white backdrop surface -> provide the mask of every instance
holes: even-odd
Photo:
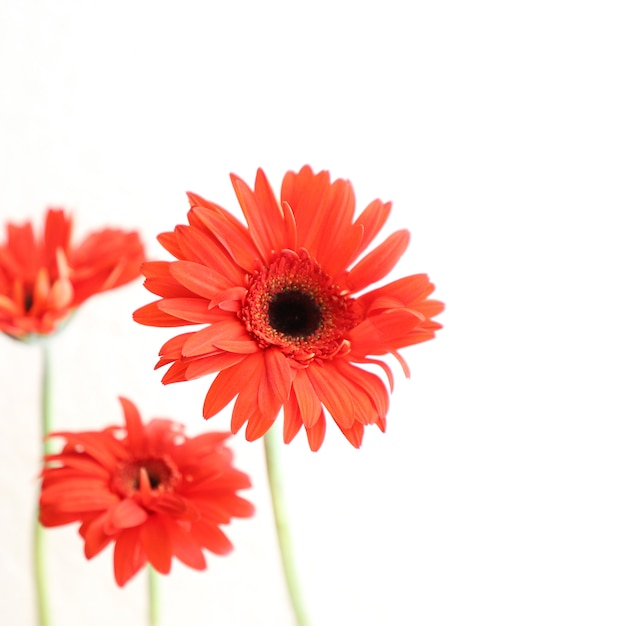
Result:
[[[358,452],[331,426],[320,453],[310,453],[303,434],[283,450],[282,460],[296,552],[313,625],[488,626],[614,626],[626,624],[626,454],[624,240],[626,141],[626,23],[621,2],[488,2],[236,2],[45,2],[5,0],[0,5],[0,221],[40,220],[47,205],[65,205],[75,214],[77,236],[106,225],[140,229],[151,258],[168,259],[154,237],[185,221],[188,189],[238,212],[227,174],[233,171],[251,183],[257,167],[263,167],[277,190],[284,172],[307,163],[353,182],[360,209],[377,196],[395,203],[387,233],[409,227],[413,241],[393,276],[427,271],[447,306],[437,340],[405,351],[413,376],[405,381],[398,367],[386,435],[370,427]],[[131,397],[145,418],[163,415],[186,423],[190,433],[229,428],[228,412],[204,422],[200,412],[209,379],[164,387],[153,368],[159,348],[176,330],[143,328],[132,321],[131,312],[154,298],[137,282],[88,302],[54,343],[56,428],[94,429],[123,421],[117,395]],[[247,443],[241,434],[232,439],[239,467],[251,474],[257,514],[226,529],[236,548],[228,557],[209,556],[209,570],[199,573],[177,564],[161,584],[163,625],[286,626],[293,624],[281,578],[260,442]],[[36,496],[40,363],[38,349],[0,338],[0,625],[34,626],[30,528]],[[146,578],[143,572],[121,590],[114,585],[111,549],[87,563],[75,526],[49,531],[52,610],[56,625],[144,624]]]

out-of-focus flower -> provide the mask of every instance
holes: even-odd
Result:
[[[190,193],[189,223],[159,236],[160,242],[178,261],[145,263],[146,288],[162,298],[135,311],[137,322],[153,326],[209,325],[203,329],[176,336],[163,345],[157,367],[171,364],[162,381],[169,384],[219,372],[206,395],[203,413],[208,419],[226,406],[236,395],[231,426],[236,433],[247,420],[246,436],[250,441],[263,436],[284,407],[284,441],[289,443],[304,424],[311,450],[320,448],[325,434],[325,408],[351,443],[360,447],[365,425],[376,424],[384,431],[389,398],[387,390],[380,378],[359,365],[380,365],[393,385],[389,364],[373,357],[389,353],[397,357],[408,376],[408,366],[397,350],[432,338],[441,325],[431,319],[443,310],[443,303],[428,299],[434,288],[425,274],[408,276],[363,294],[358,293],[387,275],[407,248],[410,234],[405,229],[394,233],[358,261],[388,218],[392,204],[375,200],[354,220],[355,198],[351,183],[341,179],[331,182],[328,171],[315,174],[308,165],[297,172],[286,173],[278,203],[263,171],[258,169],[254,190],[233,174],[232,182],[248,226],[244,226],[222,207]]]
[[[20,225],[7,223],[7,241],[0,244],[0,331],[18,339],[25,339],[33,335],[48,335],[54,332],[78,306],[95,294],[126,284],[140,275],[140,266],[144,259],[144,248],[137,232],[107,228],[91,234],[76,246],[71,243],[72,218],[61,209],[49,209],[46,214],[43,234],[37,238],[31,221]]]
[[[80,532],[85,542],[85,556],[90,559],[114,541],[114,571],[117,584],[123,586],[147,561],[159,572],[165,574],[170,571],[172,556],[194,569],[204,569],[206,565],[203,549],[218,554],[227,554],[233,546],[219,527],[235,517],[249,517],[254,513],[251,503],[237,495],[238,490],[250,487],[249,476],[233,467],[233,453],[224,444],[230,433],[207,433],[194,437],[185,436],[183,426],[167,419],[155,419],[143,425],[135,404],[121,397],[126,427],[111,427],[95,432],[57,432],[50,436],[64,438],[66,443],[60,453],[46,456],[40,499],[40,521],[46,528],[80,521]]]

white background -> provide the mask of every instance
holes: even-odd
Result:
[[[168,259],[154,237],[185,221],[188,189],[237,211],[227,174],[235,172],[251,183],[260,165],[278,190],[283,173],[307,163],[353,181],[360,209],[377,196],[395,203],[387,233],[404,226],[412,230],[412,244],[393,276],[428,271],[447,307],[437,340],[405,351],[413,376],[405,381],[398,367],[386,435],[371,427],[356,452],[332,426],[319,454],[309,452],[303,433],[282,452],[296,550],[313,625],[536,626],[622,625],[626,623],[626,530],[624,229],[626,145],[625,24],[621,1],[438,2],[120,2],[2,0],[0,4],[0,220],[40,220],[47,205],[64,205],[75,213],[77,238],[104,225],[141,229],[150,257]],[[131,321],[132,310],[154,299],[138,282],[88,302],[54,343],[56,428],[93,429],[123,420],[117,395],[133,398],[146,418],[160,415],[186,422],[190,433],[229,428],[227,412],[205,424],[200,413],[208,379],[164,387],[153,368],[160,345],[177,330],[144,328]],[[226,529],[237,549],[227,557],[209,556],[210,569],[200,574],[177,564],[162,584],[163,625],[288,626],[292,623],[276,551],[260,442],[246,443],[242,434],[232,439],[239,466],[252,475],[257,516]],[[0,625],[34,625],[30,554],[38,456],[39,350],[0,338]],[[120,591],[114,584],[110,549],[87,563],[75,526],[48,532],[54,626],[144,624],[146,578],[142,573]]]

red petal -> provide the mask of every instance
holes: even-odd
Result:
[[[233,546],[228,538],[217,525],[211,524],[204,521],[193,522],[191,533],[203,547],[216,554],[225,555],[232,551]]]
[[[176,521],[171,519],[167,519],[169,535],[173,554],[182,562],[188,566],[198,570],[206,569],[206,561],[200,545],[196,539]]]
[[[285,381],[280,382],[279,378],[282,374],[276,374],[276,379],[271,383],[268,379],[268,374],[264,352],[260,352],[247,359],[246,380],[234,405],[231,424],[232,431],[236,433],[247,420],[248,424],[246,431],[246,438],[251,441],[260,437],[267,431],[275,419],[283,403],[279,396],[272,391],[271,384],[276,386],[284,385]],[[280,368],[280,357],[270,357],[271,360],[276,359],[274,366]]]
[[[249,227],[250,235],[261,257],[268,263],[272,250],[280,250],[281,236],[284,226],[280,209],[272,194],[263,172],[258,169],[256,185],[261,189],[260,197],[265,201],[261,207],[257,202],[257,197],[242,179],[231,173],[231,180],[240,205]]]
[[[312,428],[320,417],[321,409],[320,399],[315,391],[307,374],[307,370],[298,370],[293,383],[293,389],[299,408],[301,418],[305,428]]]
[[[209,309],[209,303],[205,298],[193,297],[187,298],[170,298],[164,299],[158,302],[158,309],[170,315],[186,322],[199,323],[213,323],[224,317],[220,311],[213,311]]]
[[[326,421],[322,410],[320,407],[320,415],[318,419],[311,428],[306,429],[307,438],[311,450],[314,452],[318,451],[322,444],[325,436],[326,426]]]
[[[241,390],[233,408],[231,423],[231,430],[233,434],[237,433],[246,421],[263,421],[263,416],[259,408],[257,388],[260,384],[260,375],[253,378],[251,377],[246,380],[246,386]],[[265,431],[261,431],[255,439],[263,435]]]
[[[144,523],[148,517],[147,512],[132,499],[127,498],[111,509],[111,524],[117,528],[130,528],[138,526]]]
[[[295,394],[291,394],[290,397],[284,407],[284,416],[283,439],[284,443],[286,444],[290,443],[301,428],[303,424]]]
[[[119,503],[119,497],[103,489],[100,482],[84,480],[80,483],[71,484],[65,481],[57,485],[52,485],[42,490],[41,501],[43,506],[51,504],[56,506],[57,511],[65,513],[75,513],[104,510]]]
[[[131,455],[135,457],[141,456],[144,452],[144,445],[145,433],[142,421],[136,405],[125,397],[119,397],[123,409],[126,426],[128,447]]]
[[[186,499],[179,495],[172,493],[159,494],[159,497],[154,500],[151,507],[156,511],[169,515],[176,516],[181,516],[188,512],[189,507]]]
[[[264,361],[264,369],[265,377],[262,381],[262,388],[265,389],[263,382],[267,382],[267,387],[271,394],[275,396],[280,404],[284,404],[288,398],[291,386],[292,370],[287,359],[281,351],[277,349],[270,348],[263,351]],[[263,403],[264,398],[260,388],[259,393],[259,401]]]
[[[89,431],[79,432],[60,431],[62,432],[51,433],[53,437],[64,437],[67,442],[66,448],[79,446],[84,450],[84,454],[90,455],[109,470],[113,470],[117,465],[118,460],[127,454],[125,448],[120,442],[113,438],[109,432],[93,432]]]
[[[248,416],[248,424],[246,428],[245,436],[247,441],[255,441],[266,434],[273,424],[278,414],[280,406],[278,407],[270,413],[258,411],[255,413]]]
[[[324,265],[325,272],[332,277],[341,276],[357,254],[357,250],[362,239],[363,234],[362,227],[358,225],[350,229],[345,235],[341,245],[334,248]]]
[[[364,251],[374,238],[380,231],[388,219],[392,206],[391,201],[383,204],[381,200],[377,199],[370,203],[355,221],[355,226],[362,226],[363,230],[363,236],[360,245],[356,251],[356,255]]]
[[[362,385],[360,374],[364,371],[340,360],[328,363],[321,367],[310,366],[307,370],[312,383],[319,397],[324,404],[335,421],[344,428],[351,428],[354,419],[366,424],[375,423],[380,416],[374,405],[374,399],[369,395],[368,390],[375,394],[375,401],[382,404],[384,400],[380,396],[380,388],[376,387],[370,380],[364,377]],[[384,389],[383,383],[378,380],[378,384]]]
[[[44,243],[46,250],[49,254],[53,254],[58,249],[67,250],[70,243],[72,228],[72,218],[61,209],[49,209],[46,214],[44,230]]]
[[[142,306],[133,313],[133,318],[137,323],[148,326],[163,327],[174,327],[188,325],[196,323],[170,315],[162,311],[160,307],[162,301],[158,301]]]
[[[168,574],[171,568],[172,550],[167,525],[163,524],[161,520],[161,516],[157,514],[152,514],[141,528],[140,533],[140,540],[147,559],[154,568],[162,574]]]
[[[252,516],[254,513],[254,507],[251,503],[244,499],[235,495],[229,494],[224,494],[217,497],[214,493],[211,499],[198,499],[195,503],[200,512],[202,520],[219,524],[228,523],[235,517],[243,518]]]
[[[245,354],[256,353],[259,349],[258,344],[251,337],[239,320],[232,318],[232,319],[218,322],[195,333],[187,339],[182,349],[182,355],[186,357],[209,355],[221,350]]]
[[[346,281],[353,292],[357,292],[387,275],[395,265],[405,251],[409,244],[410,236],[408,230],[402,230],[396,232],[391,235],[381,244],[364,257],[356,265],[349,273]]]
[[[338,248],[348,251],[357,245],[361,238],[358,232],[358,240],[352,228],[352,220],[354,215],[355,203],[354,191],[350,182],[338,179],[330,185],[324,197],[323,222],[319,224],[316,258],[322,267],[332,266],[332,260],[338,253]],[[329,237],[327,233],[336,233],[341,238],[338,242],[336,237]],[[342,265],[347,257],[340,253]],[[344,265],[339,269],[345,269]]]
[[[172,276],[193,293],[210,300],[221,291],[228,288],[232,285],[225,279],[223,275],[201,264],[182,260],[170,263],[170,272]]]
[[[186,258],[180,249],[179,240],[175,232],[164,232],[157,235],[157,240],[163,247],[167,251],[171,254],[178,259]]]
[[[255,266],[255,262],[259,257],[259,253],[252,241],[249,232],[238,220],[219,207],[210,209],[206,207],[193,207],[192,212],[222,244],[236,264],[248,273],[253,273]]]
[[[224,370],[219,373],[213,382],[205,398],[203,409],[203,415],[205,419],[212,417],[227,405],[240,391],[243,384],[245,384],[245,377],[241,377],[247,362],[253,357],[248,357],[236,365]]]
[[[362,442],[364,431],[364,427],[362,423],[355,421],[351,428],[345,428],[338,424],[340,429],[344,435],[352,445],[356,448],[360,448]]]
[[[326,170],[314,175],[310,166],[305,166],[297,173],[288,171],[283,180],[281,190],[281,201],[285,202],[291,207],[297,224],[298,234],[298,245],[307,249],[313,257],[317,257],[317,243],[322,239],[319,228],[324,219],[324,198],[330,186],[330,176]]]
[[[184,287],[171,276],[170,269],[171,262],[165,261],[152,261],[142,264],[142,272],[146,278],[143,285],[151,292],[163,297],[187,297],[193,295],[191,291]]]
[[[190,486],[189,490],[186,494],[189,499],[192,500],[200,496],[207,497],[211,494],[221,493],[227,491],[232,492],[240,489],[249,488],[251,484],[249,476],[243,472],[232,468],[226,469],[222,463],[221,467],[215,469],[214,473],[198,479],[195,485]],[[208,465],[208,460],[202,460],[201,462],[204,468]],[[226,460],[229,464],[233,458],[227,456]],[[181,467],[181,473],[184,468]]]
[[[108,518],[111,513],[107,512],[83,526],[81,530],[85,541],[84,552],[87,559],[91,559],[106,547],[114,537],[110,534],[105,532],[105,525],[109,524]]]
[[[387,414],[389,406],[389,395],[383,383],[378,376],[344,361],[338,360],[337,365],[337,369],[344,377],[355,385],[359,387],[367,394],[376,410],[377,417],[383,417]]]
[[[84,517],[85,513],[61,513],[52,505],[45,505],[41,504],[39,512],[39,521],[45,528],[60,526],[79,521]]]
[[[202,264],[216,271],[231,284],[243,284],[245,274],[239,266],[235,264],[218,241],[213,237],[197,228],[184,226],[176,226],[176,234],[185,258]]]
[[[307,370],[308,377],[317,395],[321,401],[326,407],[333,418],[337,423],[347,428],[351,426],[355,419],[354,408],[354,400],[346,391],[345,385],[341,377],[337,375],[335,368],[331,364],[319,365],[313,363]]]
[[[114,569],[116,582],[120,587],[124,586],[129,579],[133,577],[146,562],[146,557],[140,542],[140,527],[135,527],[121,532],[117,539],[114,552]]]
[[[87,478],[91,478],[109,481],[110,477],[110,471],[105,468],[92,458],[83,454],[59,453],[61,454],[46,455],[45,461],[58,461],[62,462],[64,468],[74,469],[78,471],[78,475]],[[47,467],[44,471],[45,474],[56,469]]]
[[[404,277],[389,283],[360,296],[358,299],[367,311],[373,302],[382,296],[396,300],[400,302],[402,306],[408,306],[413,301],[419,301],[425,299],[432,291],[431,285],[426,274],[417,274]]]
[[[190,362],[186,365],[186,369],[184,379],[189,380],[195,379],[207,375],[224,370],[240,362],[248,356],[246,354],[238,353],[223,352],[218,354],[209,356]]]
[[[179,361],[171,364],[171,366],[163,376],[161,382],[165,385],[177,382],[182,382],[187,380],[187,371],[188,363]],[[160,360],[155,369],[164,365],[172,361],[164,360]]]
[[[352,344],[352,351],[355,356],[359,357],[363,356],[388,353],[393,346],[394,338],[403,338],[405,344],[407,336],[420,325],[421,321],[414,313],[406,309],[387,310],[383,313],[370,316],[349,332],[349,339]]]

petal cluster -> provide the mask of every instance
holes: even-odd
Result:
[[[77,244],[71,243],[72,219],[64,210],[51,208],[46,213],[43,231],[38,237],[31,221],[20,225],[8,223],[6,241],[0,244],[0,331],[18,339],[25,339],[32,335],[47,335],[53,333],[77,307],[93,295],[125,284],[139,277],[141,264],[144,260],[144,250],[138,232],[107,228],[93,233]]]
[[[167,327],[204,325],[174,337],[163,345],[157,367],[170,366],[162,382],[178,382],[218,373],[207,393],[203,409],[204,418],[212,417],[235,399],[231,427],[235,433],[246,423],[246,436],[250,441],[263,436],[283,408],[285,442],[289,442],[303,426],[312,450],[317,450],[324,440],[327,414],[355,447],[360,447],[365,425],[375,424],[384,431],[389,402],[387,385],[362,365],[380,365],[392,387],[394,381],[388,364],[376,357],[390,354],[399,359],[407,376],[409,369],[398,350],[433,338],[440,324],[431,319],[443,310],[443,303],[428,298],[434,289],[425,273],[409,276],[364,293],[365,289],[387,276],[409,245],[409,232],[397,231],[366,253],[389,216],[392,205],[375,199],[357,216],[354,192],[348,180],[331,180],[328,171],[316,173],[307,165],[299,171],[285,174],[278,201],[263,171],[259,168],[253,189],[234,174],[231,181],[245,218],[245,225],[221,207],[194,194],[189,194],[188,223],[159,236],[159,241],[176,260],[144,263],[145,287],[160,298],[135,312],[134,320],[146,325]]]
[[[66,440],[62,452],[46,456],[40,498],[40,522],[49,528],[79,521],[81,535],[85,542],[85,555],[89,559],[114,542],[114,571],[117,584],[122,586],[148,562],[160,573],[169,573],[173,556],[194,569],[204,569],[206,565],[203,549],[218,554],[227,554],[233,546],[220,527],[236,517],[250,517],[254,507],[236,492],[250,487],[249,476],[233,467],[233,452],[224,444],[230,433],[207,433],[194,437],[186,437],[182,425],[166,419],[156,419],[144,424],[135,405],[128,399],[120,398],[125,416],[125,428],[110,427],[101,431],[59,432],[52,435]]]

